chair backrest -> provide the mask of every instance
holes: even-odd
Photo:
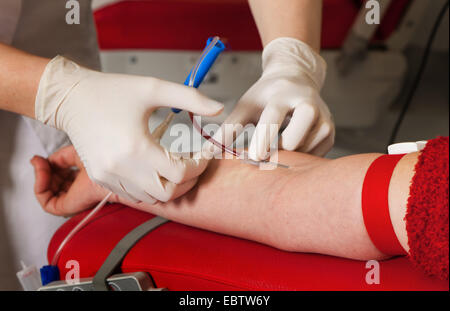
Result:
[[[239,51],[256,51],[262,48],[257,30],[247,0],[143,0],[139,1],[120,1],[98,8],[95,13],[100,48],[104,50],[119,49],[143,49],[198,50],[203,47],[205,38],[214,35],[218,35],[229,40],[233,49]],[[364,0],[324,0],[322,48],[327,49],[333,49],[340,48],[355,20]],[[386,40],[396,28],[411,0],[395,0],[390,6],[375,37],[375,40]]]

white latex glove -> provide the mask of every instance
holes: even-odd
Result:
[[[335,130],[331,115],[327,106],[323,101],[319,94],[324,82],[326,73],[326,64],[323,58],[310,48],[307,44],[292,38],[279,38],[269,43],[265,48],[262,55],[263,65],[263,75],[244,95],[214,137],[218,141],[228,146],[233,142],[234,134],[239,135],[243,127],[250,123],[257,124],[256,130],[249,148],[249,156],[254,160],[259,161],[267,159],[270,145],[277,137],[279,129],[287,117],[292,116],[287,126],[281,135],[280,145],[282,149],[293,151],[295,150],[322,156],[326,154],[332,147],[334,143]],[[213,147],[210,143],[206,143],[203,149],[205,155],[211,156],[211,152],[218,153],[218,148]],[[275,124],[275,131],[270,131],[270,124]]]
[[[102,73],[86,69],[58,55],[47,65],[40,82],[35,106],[37,119],[46,124],[65,131],[71,140],[91,179],[125,199],[154,203],[158,200],[167,201],[180,196],[185,193],[195,185],[197,178],[207,166],[207,160],[180,159],[162,147],[149,131],[148,122],[151,113],[159,107],[174,107],[207,116],[214,116],[222,111],[224,106],[200,94],[197,90],[173,83],[160,80],[154,78]]]

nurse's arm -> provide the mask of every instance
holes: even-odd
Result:
[[[35,117],[35,100],[41,76],[47,64],[50,60],[25,53],[21,51],[4,44],[0,43],[0,109],[9,111],[33,118]]]
[[[249,0],[250,4],[264,47],[273,40],[282,37],[290,37],[301,40],[309,45],[318,52],[320,50],[320,46],[322,19],[322,0]]]

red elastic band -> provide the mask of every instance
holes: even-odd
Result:
[[[365,226],[370,238],[377,249],[387,255],[396,255],[407,254],[401,245],[396,235],[390,218],[388,198],[390,181],[394,170],[397,164],[405,155],[386,155],[380,157],[373,162],[367,172],[365,178],[362,191],[362,209]]]

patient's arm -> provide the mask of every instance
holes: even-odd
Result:
[[[213,161],[195,189],[183,197],[173,202],[151,206],[137,203],[134,207],[189,225],[264,243],[285,250],[300,252],[311,252],[358,259],[372,259],[383,258],[383,254],[374,247],[366,231],[362,215],[361,202],[361,191],[365,175],[369,167],[380,154],[369,154],[347,157],[336,160],[328,160],[299,153],[281,151],[279,155],[279,162],[291,165],[291,169],[280,169],[269,171],[263,171],[238,161],[227,160]],[[406,228],[404,220],[410,184],[418,154],[411,154],[402,159],[395,169],[391,184],[389,199],[393,224],[403,247],[408,250]]]
[[[379,259],[384,257],[373,245],[367,234],[362,217],[361,204],[361,191],[364,178],[369,166],[379,155],[375,154],[357,155],[334,160],[328,160],[299,153],[280,151],[279,162],[291,165],[291,169],[280,169],[264,171],[236,160],[214,160],[200,180],[198,186],[186,195],[175,201],[153,205],[127,203],[116,196],[113,200],[162,216],[177,222],[217,232],[261,242],[285,250],[300,252],[311,252],[358,259]],[[59,189],[51,180],[51,168],[46,160],[35,156],[32,162],[35,167],[37,179],[35,189],[39,200],[47,211],[58,214],[76,212],[91,206],[103,198],[107,191],[89,181],[84,171],[79,172],[72,186]],[[396,233],[404,248],[408,250],[406,229],[404,219],[409,188],[418,154],[409,154],[401,160],[394,171],[389,193],[389,200],[392,220]],[[64,162],[66,166],[77,156],[72,148],[66,148],[52,156],[50,160],[54,168]],[[81,202],[74,207],[73,202]],[[72,197],[71,203],[67,197]]]

